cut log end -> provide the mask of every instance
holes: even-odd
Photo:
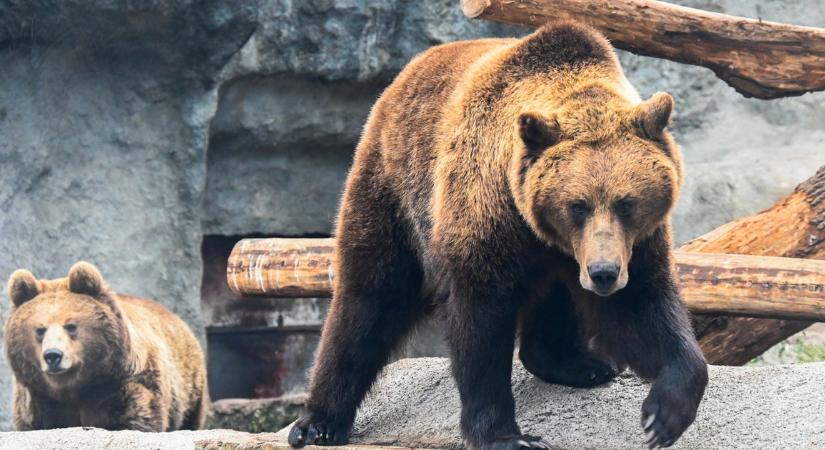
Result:
[[[464,14],[469,18],[473,19],[478,18],[482,18],[487,10],[491,5],[490,0],[461,0],[461,7]]]

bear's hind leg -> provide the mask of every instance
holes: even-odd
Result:
[[[358,406],[393,350],[422,314],[424,304],[419,297],[422,276],[419,263],[407,246],[408,240],[389,201],[390,195],[355,173],[351,177],[342,209],[337,235],[336,276],[333,297],[313,370],[305,413],[292,428],[287,441],[294,447],[309,445],[334,445],[346,443]]]
[[[519,353],[519,357],[526,369],[541,380],[549,383],[582,388],[594,387],[609,382],[617,375],[617,369],[590,353],[582,342],[578,315],[576,313],[569,290],[564,284],[560,283],[553,286],[548,296],[535,299],[522,311]]]

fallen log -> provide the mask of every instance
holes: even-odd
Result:
[[[650,0],[603,1],[599,0],[460,0],[465,15],[469,17],[537,27],[549,21],[560,20],[578,20],[599,29],[615,47],[642,55],[663,58],[683,63],[707,67],[744,96],[765,99],[793,96],[825,89],[825,29],[806,27],[732,16]]]
[[[677,252],[675,256],[677,276],[688,308],[695,313],[720,313],[745,316],[825,321],[825,261],[788,258]],[[237,244],[229,257],[227,273],[229,286],[235,293],[243,295],[263,295],[279,297],[315,297],[331,295],[333,274],[334,244],[333,239],[245,239]]]
[[[694,252],[732,253],[765,256],[776,256],[825,260],[825,165],[814,176],[799,185],[793,193],[782,199],[772,207],[756,215],[731,222],[683,245],[680,250]],[[789,320],[771,320],[754,318],[700,315],[696,317],[694,327],[702,349],[710,364],[741,365],[760,355],[772,346],[811,325],[811,321]]]

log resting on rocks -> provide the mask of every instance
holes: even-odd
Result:
[[[605,1],[601,0],[461,0],[463,11],[469,17],[523,25],[538,26],[552,20],[575,20],[584,22],[600,30],[615,47],[642,55],[663,58],[679,62],[707,67],[744,96],[767,99],[798,95],[825,89],[825,30],[726,15],[650,0]]]
[[[799,185],[794,192],[761,213],[729,223],[683,245],[680,250],[694,252],[730,253],[815,259],[825,259],[825,165],[815,175]],[[813,322],[794,320],[778,320],[738,317],[701,315],[696,317],[695,328],[700,345],[710,364],[741,365],[760,355],[777,343],[808,327]]]
[[[684,298],[689,309],[697,313],[720,313],[758,317],[789,318],[825,321],[825,262],[802,259],[677,252],[675,256],[677,273]],[[274,238],[241,240],[235,247],[229,259],[227,272],[229,287],[238,294],[283,297],[330,296],[332,287],[334,250],[333,239],[292,239]]]
[[[825,410],[821,407],[825,392],[825,362],[800,365],[761,367],[710,367],[710,381],[696,420],[676,444],[674,449],[825,448]],[[640,409],[650,385],[627,372],[606,386],[593,389],[576,389],[543,383],[528,373],[520,364],[515,363],[512,379],[518,421],[525,433],[541,435],[555,448],[574,449],[594,448],[640,449],[645,439],[640,424]],[[359,411],[349,449],[408,448],[461,448],[458,426],[460,414],[458,394],[451,377],[448,360],[440,358],[404,359],[388,366]],[[226,430],[188,431],[167,433],[115,432],[78,428],[42,431],[0,433],[0,449],[31,450],[52,450],[70,448],[93,448],[117,450],[176,450],[190,448],[230,450],[289,449],[286,440],[287,428],[277,433],[250,434]]]

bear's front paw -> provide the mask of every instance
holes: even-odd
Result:
[[[298,448],[307,445],[347,445],[349,432],[345,427],[335,426],[327,421],[320,421],[314,420],[310,417],[302,417],[295,423],[288,436],[288,443],[293,447]]]
[[[668,389],[662,385],[654,385],[642,406],[642,426],[646,434],[647,439],[646,443],[651,449],[671,446],[691,424],[695,418],[697,406],[691,399],[678,389]]]
[[[509,435],[499,437],[493,440],[474,447],[485,450],[551,450],[550,445],[537,436],[525,435]]]

